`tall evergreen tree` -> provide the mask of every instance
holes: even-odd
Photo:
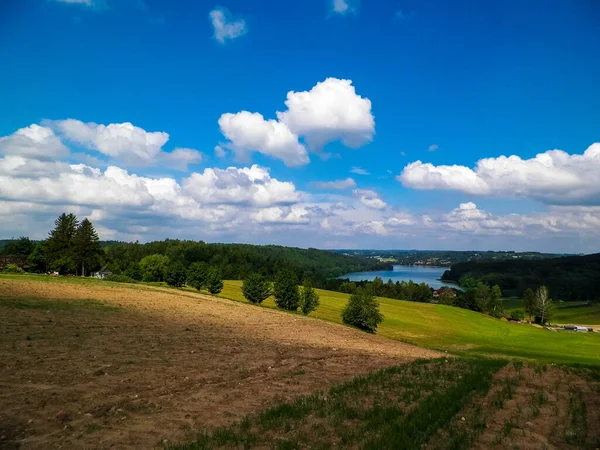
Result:
[[[536,312],[536,296],[534,292],[531,288],[527,288],[524,293],[523,300],[525,310],[529,317],[534,317]]]
[[[76,216],[72,213],[68,214],[64,213],[55,220],[55,228],[49,232],[47,251],[48,268],[64,273],[73,272],[75,268],[75,264],[73,260],[73,240],[79,224]]]
[[[218,294],[222,291],[224,286],[221,271],[216,267],[212,267],[207,271],[206,286],[207,290],[214,295]]]
[[[312,287],[313,286],[309,278],[304,281],[303,287],[300,294],[300,309],[303,314],[307,315],[316,310],[320,304],[320,300],[318,295]]]
[[[98,259],[101,252],[101,249],[98,235],[91,221],[90,222],[86,217],[78,226],[73,237],[73,258],[76,265],[81,268],[81,275],[85,276],[87,269],[88,271],[99,265],[98,264]]]
[[[271,285],[262,274],[250,274],[244,281],[242,287],[242,292],[245,298],[251,303],[260,304],[271,295]]]
[[[300,304],[300,294],[295,273],[289,270],[284,270],[277,275],[274,285],[273,293],[274,293],[276,305],[280,308],[292,311],[296,311]]]

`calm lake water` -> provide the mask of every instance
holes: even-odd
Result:
[[[420,266],[412,266],[394,265],[393,270],[389,271],[355,272],[341,276],[340,278],[347,278],[353,281],[364,281],[362,280],[372,281],[375,277],[379,277],[386,283],[390,278],[394,283],[397,281],[407,281],[411,280],[418,284],[422,282],[427,283],[431,288],[437,289],[443,286],[453,286],[449,283],[442,283],[439,279],[447,268]]]

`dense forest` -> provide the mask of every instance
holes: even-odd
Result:
[[[505,295],[512,295],[521,296],[529,288],[534,290],[543,285],[547,286],[551,296],[556,300],[583,300],[596,301],[600,300],[600,253],[582,256],[573,256],[540,260],[488,261],[465,262],[452,265],[450,269],[445,272],[442,279],[459,283],[463,287],[470,287],[478,282],[482,282],[488,285],[499,285]]]
[[[157,254],[167,256],[172,263],[180,263],[186,266],[196,262],[204,262],[221,270],[224,279],[244,279],[252,273],[259,273],[272,280],[280,271],[289,269],[295,273],[299,280],[310,278],[316,286],[323,286],[325,280],[352,272],[368,270],[388,270],[390,265],[369,259],[338,254],[331,252],[312,248],[306,249],[270,245],[264,246],[245,244],[211,244],[193,241],[167,240],[143,244],[137,243],[125,243],[111,244],[104,247],[104,259],[111,271],[118,273],[124,273],[129,271],[146,256]]]
[[[7,264],[15,264],[31,272],[42,272],[56,271],[62,274],[81,274],[82,270],[87,274],[105,266],[114,274],[123,274],[136,280],[143,280],[144,272],[140,265],[145,258],[157,255],[166,257],[161,260],[167,266],[180,264],[187,268],[194,263],[205,263],[220,270],[224,279],[244,279],[252,273],[259,273],[272,281],[281,270],[291,270],[299,280],[310,278],[315,286],[324,287],[329,284],[338,286],[339,282],[330,280],[346,273],[371,270],[388,270],[391,266],[372,259],[343,255],[328,251],[277,246],[261,246],[245,244],[211,244],[200,241],[167,240],[147,243],[101,242],[92,228],[93,243],[86,246],[78,243],[77,232],[85,231],[73,215],[64,215],[57,219],[56,228],[49,233],[48,240],[33,241],[25,237],[18,239],[1,241],[0,250],[0,270]],[[92,225],[84,220],[81,224]]]

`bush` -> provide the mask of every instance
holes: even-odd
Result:
[[[252,274],[244,280],[242,287],[242,292],[245,298],[251,303],[260,304],[271,295],[271,286],[264,276],[259,274]]]
[[[519,309],[514,309],[510,311],[510,313],[509,317],[514,320],[518,320],[520,321],[525,319],[525,314],[526,316],[525,310],[521,308],[517,308]]]
[[[214,295],[219,294],[223,288],[223,284],[221,272],[218,268],[213,267],[208,270],[206,280],[206,287],[209,292]]]
[[[314,311],[319,307],[320,301],[319,297],[313,288],[311,282],[307,279],[304,283],[303,287],[300,294],[300,309],[303,314],[307,315]]]
[[[371,333],[375,333],[377,327],[383,320],[383,316],[379,310],[379,303],[373,296],[361,288],[352,294],[342,313],[342,321],[346,324],[350,325]]]
[[[20,267],[15,264],[7,264],[3,270],[2,272],[4,273],[21,274],[26,272]]]
[[[274,286],[275,304],[280,308],[291,311],[296,311],[300,304],[300,295],[296,276],[292,271],[286,270],[278,273]]]
[[[169,266],[166,273],[165,279],[166,283],[170,286],[179,288],[184,286],[186,281],[186,271],[183,265],[179,263],[174,263]]]
[[[123,283],[136,283],[136,280],[126,275],[122,274],[111,274],[106,276],[105,276],[104,280],[107,281]]]

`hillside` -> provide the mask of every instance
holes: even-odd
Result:
[[[0,360],[11,362],[0,367],[0,403],[0,435],[5,437],[1,446],[36,448],[149,448],[165,446],[180,449],[243,448],[290,448],[491,448],[501,442],[511,448],[542,448],[544,443],[571,450],[595,444],[599,436],[598,419],[598,375],[600,335],[584,333],[555,333],[525,325],[511,324],[455,308],[380,298],[386,319],[374,336],[335,323],[348,297],[344,294],[319,290],[321,305],[314,318],[274,310],[270,299],[264,308],[240,302],[240,282],[227,281],[222,295],[237,299],[232,301],[184,290],[146,284],[124,284],[74,277],[0,275],[0,332],[6,345],[0,347]],[[537,361],[526,363],[499,358],[455,358],[449,353],[472,356],[491,355],[524,358]],[[547,361],[596,365],[587,369],[564,368],[539,364]],[[443,353],[416,347],[401,340],[443,350]]]
[[[525,324],[508,323],[473,311],[442,305],[379,298],[384,320],[377,330],[378,335],[429,348],[465,355],[493,355],[526,358],[549,362],[576,363],[600,365],[600,334],[596,333],[551,332]],[[322,290],[317,290],[321,300],[321,306],[312,316],[341,324],[341,312],[350,295],[342,293]],[[240,281],[226,281],[221,297],[245,302],[242,294]],[[271,297],[262,304],[268,307],[276,307]]]
[[[164,438],[169,442],[194,439],[199,431],[226,425],[281,401],[289,401],[298,395],[306,395],[371,371],[420,358],[438,357],[438,353],[334,324],[194,293],[142,285],[127,285],[68,277],[54,278],[38,276],[5,277],[0,275],[0,382],[0,448],[78,448],[89,449],[162,447]]]
[[[574,300],[600,300],[600,254],[584,255],[539,260],[487,261],[465,262],[452,265],[450,269],[445,272],[441,279],[458,283],[463,277],[468,276],[491,285],[498,284],[506,295],[511,294],[522,295],[523,291],[528,288],[536,289],[542,285],[547,285],[553,298],[567,301]]]

